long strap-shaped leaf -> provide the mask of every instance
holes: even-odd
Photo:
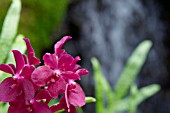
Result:
[[[24,54],[26,50],[26,45],[23,39],[24,37],[24,35],[21,34],[17,35],[17,36],[12,45],[11,49],[13,50],[17,50]],[[11,50],[8,54],[7,59],[5,63],[8,64],[15,64],[14,56],[13,55]]]
[[[115,87],[115,91],[114,89],[116,95],[116,99],[119,99],[125,96],[127,93],[130,87],[133,83],[133,82],[138,74],[145,61],[149,51],[152,45],[152,42],[147,40],[145,41],[143,41],[135,50],[129,59],[122,73],[121,74],[120,78],[117,83]]]
[[[134,113],[136,110],[139,104],[150,97],[157,93],[160,89],[160,86],[157,84],[151,84],[153,85],[146,86],[140,89],[137,89],[137,86],[135,86],[135,90],[133,85],[131,90],[133,90],[128,98],[120,99],[121,100],[117,101],[116,105],[115,103],[113,107],[112,105],[112,111],[116,111],[116,113],[118,112],[119,113],[119,112],[128,111],[128,113]]]
[[[131,93],[129,98],[130,102],[128,104],[129,106],[128,113],[135,113],[136,110],[140,103],[147,99],[148,98],[156,94],[160,89],[160,85],[156,84],[151,84],[153,85],[146,86],[140,89],[139,88],[138,90],[136,85],[133,85],[131,89]]]
[[[112,107],[110,106],[113,100],[112,98],[113,96],[112,89],[107,81],[103,75],[101,71],[100,64],[98,60],[96,58],[92,58],[92,63],[94,71],[95,85],[95,89],[96,101],[97,99],[96,104],[96,113],[103,113],[109,110],[104,107],[104,103],[103,92],[106,92],[106,96],[108,96],[104,98],[107,99],[108,103],[108,107]]]
[[[13,0],[13,1],[7,13],[7,15],[4,21],[1,34],[0,37],[0,64],[3,63],[4,63],[4,61],[7,57],[8,53],[11,48],[11,43],[12,45],[13,40],[15,37],[17,32],[20,15],[21,7],[21,1],[19,0]]]

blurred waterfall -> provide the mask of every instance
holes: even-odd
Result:
[[[68,11],[68,15],[66,19],[67,27],[67,32],[75,38],[71,47],[70,52],[74,54],[78,54],[83,58],[82,64],[90,70],[92,71],[90,61],[91,57],[97,57],[100,61],[102,65],[102,69],[107,79],[113,87],[116,82],[128,58],[136,46],[142,41],[146,39],[149,39],[153,41],[154,45],[147,61],[143,69],[138,77],[137,82],[139,86],[144,86],[153,83],[158,83],[162,85],[163,89],[169,84],[169,80],[168,71],[166,64],[166,60],[167,56],[163,41],[164,41],[164,31],[165,29],[160,19],[159,6],[152,0],[72,0],[71,4]],[[170,110],[167,103],[170,102],[164,95],[166,95],[166,91],[162,89],[162,92],[152,98],[140,106],[139,113],[170,113]],[[94,86],[92,73],[88,76],[84,76],[82,80],[82,84],[85,90],[87,95],[94,95]],[[93,113],[94,111],[88,108],[87,113]],[[163,101],[165,100],[164,105]]]

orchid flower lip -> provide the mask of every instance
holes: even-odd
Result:
[[[25,77],[21,76],[19,75],[21,74],[16,74],[12,77],[15,79],[23,79]]]
[[[36,101],[33,99],[32,99],[30,100],[30,104],[32,104]]]
[[[61,74],[61,71],[57,69],[53,72],[57,75],[57,76]]]
[[[72,85],[76,85],[76,82],[73,80],[69,80],[69,83],[67,84]]]
[[[44,89],[48,89],[48,86],[45,86]]]

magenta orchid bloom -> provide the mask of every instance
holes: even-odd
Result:
[[[52,113],[51,109],[49,108],[48,103],[51,99],[51,98],[47,91],[46,90],[42,90],[41,91],[40,90],[36,96],[34,96],[36,97],[32,96],[32,99],[29,100],[29,104],[28,102],[26,105],[24,101],[22,101],[23,95],[19,96],[18,99],[17,99],[10,103],[10,106],[8,110],[8,113]],[[41,100],[45,100],[45,102],[40,102]]]
[[[80,107],[84,105],[85,105],[85,95],[82,89],[79,84],[71,80],[66,86],[65,94],[61,99],[59,104],[51,106],[51,110],[54,112],[58,111],[59,110],[65,109],[67,112],[68,113],[76,113],[76,107]]]
[[[25,54],[21,54],[18,50],[12,50],[15,59],[16,65],[10,64],[0,64],[0,70],[12,75],[13,76],[7,78],[0,83],[0,102],[9,102],[10,106],[9,105],[8,113],[53,113],[61,109],[65,109],[67,113],[76,113],[76,107],[80,107],[85,105],[85,95],[82,89],[79,84],[74,81],[76,80],[80,80],[80,77],[89,73],[86,69],[82,68],[76,63],[81,59],[78,56],[74,58],[62,49],[63,46],[67,40],[72,38],[69,36],[65,36],[59,41],[55,44],[54,49],[55,53],[51,54],[47,52],[43,57],[44,65],[36,68],[34,66],[40,64],[40,60],[35,57],[35,53],[30,43],[29,39],[24,38],[27,48],[27,57]],[[57,99],[59,95],[63,95],[60,100],[60,103],[57,105],[48,106],[49,102],[53,99]]]
[[[69,110],[70,106],[70,104],[76,107],[80,107],[84,105],[85,105],[85,95],[82,89],[79,84],[71,80],[70,80],[68,84],[66,86],[65,94],[65,98],[68,110]]]
[[[24,38],[25,41],[27,46],[28,58],[22,54],[17,50],[14,50],[12,51],[16,62],[16,67],[12,64],[7,64],[9,65],[3,64],[0,65],[0,70],[13,75],[11,76],[13,77],[9,77],[4,80],[0,85],[0,92],[4,92],[0,94],[0,101],[5,102],[10,102],[16,99],[17,96],[21,95],[21,93],[26,93],[25,96],[25,100],[30,99],[30,96],[33,96],[28,94],[32,94],[34,95],[35,90],[33,85],[31,81],[29,80],[31,75],[34,70],[35,69],[34,64],[39,64],[40,62],[40,60],[35,57],[35,55],[34,50],[33,50],[29,40],[30,39]],[[29,92],[33,92],[31,93],[27,93]],[[29,88],[29,91],[28,90]]]
[[[61,49],[64,43],[69,39],[71,39],[71,37],[69,36],[64,36],[60,41],[55,44],[55,52],[54,54],[46,53],[43,57],[43,61],[44,59],[45,66],[41,66],[36,69],[35,70],[32,75],[31,78],[34,83],[39,86],[46,86],[50,93],[53,98],[58,98],[58,95],[63,94],[65,90],[66,86],[66,83],[68,83],[70,79],[71,80],[80,80],[80,76],[87,74],[88,74],[88,71],[85,69],[80,69],[81,67],[77,64],[76,63],[81,59],[78,57],[74,58],[70,55],[65,52],[65,51]]]

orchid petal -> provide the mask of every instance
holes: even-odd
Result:
[[[1,64],[0,66],[0,70],[7,73],[14,75],[14,71],[11,67],[11,66],[5,64]]]
[[[76,64],[72,70],[75,71],[76,71],[81,68],[81,66],[77,64]]]
[[[20,85],[17,84],[12,77],[8,77],[10,78],[6,78],[5,81],[4,79],[0,85],[0,93],[1,91],[0,96],[0,101],[3,102],[10,102],[16,99],[16,97],[20,95],[21,93],[21,89]]]
[[[66,86],[66,83],[64,79],[60,77],[57,81],[54,82],[56,83],[50,83],[48,86],[48,90],[50,94],[53,98],[58,98],[58,95],[63,94],[65,90]]]
[[[81,60],[82,59],[78,56],[77,55],[74,59],[73,63],[71,64],[76,64],[77,62]]]
[[[8,113],[30,113],[27,109],[26,107],[21,107],[9,106],[8,111]]]
[[[58,55],[61,53],[61,49],[66,41],[72,38],[71,36],[66,36],[64,37],[59,41],[55,44],[55,49],[54,47],[55,51],[55,54]]]
[[[63,54],[59,60],[58,64],[58,68],[62,70],[66,70],[69,65],[71,65],[74,60],[74,59],[71,55],[67,54],[64,54],[64,56]]]
[[[39,100],[46,99],[46,103],[48,103],[52,98],[50,95],[48,90],[44,89],[42,90],[40,90],[37,95],[36,94],[35,100]]]
[[[82,89],[78,83],[76,83],[76,85],[75,89],[73,89],[70,91],[69,92],[68,97],[69,103],[73,105],[73,106],[77,106],[80,107],[84,105],[85,105],[85,95]]]
[[[44,86],[47,84],[45,83],[49,81],[51,76],[52,76],[53,72],[53,70],[52,70],[47,66],[41,66],[37,68],[33,71],[33,72],[31,76],[32,81],[37,85],[40,86]]]
[[[39,65],[40,64],[40,60],[39,59],[35,57],[35,53],[29,53],[30,55],[30,57],[28,57],[29,61],[29,64],[32,65]]]
[[[15,64],[8,64],[12,69],[14,72],[15,73],[16,73],[16,69],[14,65]]]
[[[26,66],[25,66],[22,71],[21,73],[21,77],[22,76],[25,78],[30,79],[31,75],[35,68],[34,66],[30,65]]]
[[[56,55],[47,53],[43,56],[43,58],[45,65],[51,66],[49,67],[53,69],[57,69],[57,67],[58,63]]]
[[[70,104],[68,99],[68,95],[69,89],[68,90],[69,86],[67,83],[66,85],[65,96],[64,94],[65,98],[66,104],[67,107],[65,107],[69,109],[67,110],[70,111]]]
[[[71,105],[70,108],[70,112],[66,112],[69,113],[77,113],[76,108],[75,106]],[[68,111],[67,109],[66,111]]]
[[[75,57],[72,61],[72,63],[70,63],[68,67],[67,66],[65,70],[68,71],[75,71],[81,67],[82,66],[77,65],[76,63],[80,60],[81,60],[79,56]]]
[[[20,108],[24,106],[25,106],[25,102],[24,95],[22,92],[21,95],[17,96],[17,98],[13,101],[9,103],[11,107],[12,106],[18,108]]]
[[[31,99],[33,99],[35,92],[34,86],[33,86],[32,82],[26,79],[23,79],[22,82],[23,91],[25,100],[27,104],[28,104]]]
[[[75,72],[80,76],[89,74],[89,71],[86,69],[80,69]]]
[[[16,73],[20,73],[21,69],[24,67],[25,62],[22,54],[17,50],[12,50],[13,53],[15,58],[16,64]]]
[[[69,71],[65,71],[67,72],[62,72],[60,75],[64,77],[66,79],[80,80],[80,76],[76,73]]]
[[[40,60],[39,59],[35,57],[35,54],[34,50],[31,45],[30,40],[27,38],[22,39],[26,42],[27,49],[28,55],[28,60],[31,66],[33,63],[33,65],[37,65],[40,64]]]
[[[46,103],[36,102],[33,104],[33,109],[32,113],[52,113],[51,109],[50,109]]]
[[[64,109],[64,108],[63,104],[60,104],[59,102],[59,104],[51,106],[50,108],[53,113],[55,113],[57,111]]]

